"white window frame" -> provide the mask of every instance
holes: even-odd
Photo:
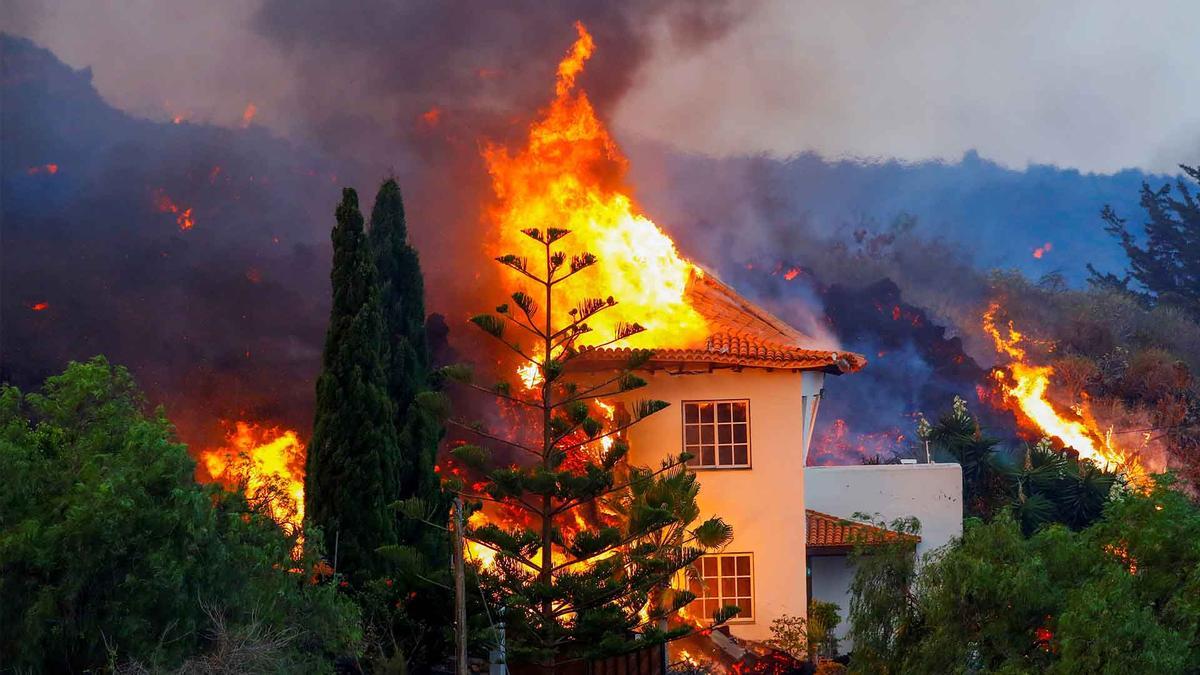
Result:
[[[754,553],[747,551],[725,552],[704,555],[697,559],[701,593],[696,593],[696,598],[690,606],[701,606],[704,600],[717,600],[717,610],[725,605],[737,605],[737,599],[746,598],[749,602],[750,611],[749,616],[740,613],[731,618],[728,623],[754,624],[757,616],[756,605]],[[715,559],[717,563],[717,575],[713,580],[717,594],[712,596],[703,594],[705,583],[709,578],[704,576],[703,567],[704,559]],[[721,571],[722,559],[733,559],[734,571],[733,576],[723,576]],[[743,557],[748,559],[749,569],[748,575],[738,574],[736,569],[737,559]],[[749,579],[749,596],[743,596],[736,590],[737,582],[742,579]],[[732,579],[734,586],[734,592],[731,596],[724,593],[722,588],[724,579]],[[700,611],[704,620],[710,621],[713,613]]]
[[[689,468],[699,470],[748,469],[752,468],[752,429],[749,399],[721,399],[683,400],[681,407],[682,437],[681,441],[683,450],[694,456],[686,462]],[[719,421],[718,408],[721,404],[743,404],[745,408],[745,421],[733,421],[732,411],[729,423]],[[709,404],[713,406],[712,422],[689,422],[688,417],[689,407]],[[711,463],[705,463],[701,448],[705,444],[703,433],[710,428],[713,451]],[[737,463],[737,446],[745,445],[746,458],[744,463]],[[737,433],[735,427],[744,424],[745,430],[745,443],[736,440]],[[729,429],[729,440],[723,443],[721,439],[722,433],[720,427],[727,425]],[[728,448],[730,462],[726,463],[721,461],[722,447]],[[689,429],[696,429],[696,442],[689,441]]]

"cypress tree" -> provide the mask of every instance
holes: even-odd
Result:
[[[396,543],[394,517],[389,507],[396,494],[397,437],[394,422],[394,406],[388,392],[388,354],[377,274],[354,189],[346,188],[336,212],[337,224],[333,230],[332,306],[317,389],[317,401],[313,434],[306,463],[306,513],[311,524],[322,528],[329,553],[336,553],[336,569],[348,576],[361,578],[382,572],[383,563],[375,549]]]
[[[380,187],[372,210],[369,237],[381,288],[381,302],[389,350],[388,387],[395,409],[399,448],[397,460],[397,499],[416,497],[437,502],[438,481],[434,468],[442,426],[424,410],[414,404],[418,395],[429,389],[429,353],[425,329],[424,287],[418,252],[408,242],[405,212],[400,189],[395,178],[389,178]],[[401,540],[411,543],[429,530],[418,523],[401,525]]]

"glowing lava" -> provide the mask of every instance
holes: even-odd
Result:
[[[155,194],[155,206],[159,212],[166,213],[170,213],[176,215],[176,223],[181,231],[191,230],[195,223],[192,214],[194,210],[190,207],[182,207],[175,203],[172,199],[165,191],[160,188]]]
[[[199,464],[211,479],[232,490],[242,490],[248,499],[254,502],[265,502],[272,518],[289,534],[300,534],[304,513],[304,479],[305,447],[295,431],[238,421],[228,432],[223,446],[200,451]]]
[[[628,163],[604,125],[600,122],[586,94],[575,83],[595,45],[583,24],[576,22],[578,38],[558,68],[554,100],[531,125],[525,146],[515,151],[488,143],[483,153],[491,176],[496,200],[488,212],[498,236],[493,252],[497,255],[511,253],[534,260],[543,259],[541,245],[520,232],[528,228],[566,228],[574,233],[557,248],[572,254],[586,251],[596,255],[600,264],[564,282],[565,296],[573,299],[614,297],[619,304],[587,321],[594,332],[580,339],[579,345],[595,344],[612,339],[618,324],[638,322],[648,330],[620,343],[622,347],[685,346],[702,342],[708,335],[704,319],[689,303],[685,293],[690,279],[702,271],[679,255],[672,240],[652,221],[641,213],[624,184]],[[559,302],[555,322],[561,325],[568,320],[568,304]],[[530,270],[542,276],[546,270]]]
[[[1078,452],[1081,457],[1091,459],[1103,468],[1122,472],[1135,483],[1144,478],[1145,470],[1138,458],[1113,444],[1110,430],[1102,433],[1083,401],[1077,408],[1078,412],[1067,418],[1058,412],[1047,396],[1053,367],[1029,364],[1024,344],[1028,339],[1009,321],[1003,332],[996,324],[996,315],[1000,308],[998,303],[992,303],[983,316],[983,327],[993,340],[997,352],[1011,359],[1008,364],[993,371],[993,375],[1005,401],[1014,404],[1019,412],[1046,436],[1059,438],[1063,443]]]

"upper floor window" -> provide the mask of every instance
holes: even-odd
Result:
[[[749,402],[745,400],[726,401],[683,401],[684,437],[683,449],[693,456],[686,463],[693,468],[715,468],[750,467],[749,440]]]

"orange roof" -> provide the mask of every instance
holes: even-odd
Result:
[[[685,345],[656,349],[651,361],[655,363],[700,363],[741,367],[819,370],[835,373],[854,372],[866,365],[866,358],[856,353],[808,348],[814,340],[762,308],[749,302],[711,273],[704,271],[692,275],[686,292],[690,303],[704,318],[712,329],[703,344]],[[629,357],[631,349],[608,347],[587,350],[586,359],[590,361],[623,361]]]
[[[812,510],[806,510],[807,534],[807,546],[810,552],[814,549],[834,549],[840,551],[848,551],[858,545],[876,546],[897,541],[909,541],[914,544],[922,539],[916,535],[897,532],[860,522],[853,521]]]

